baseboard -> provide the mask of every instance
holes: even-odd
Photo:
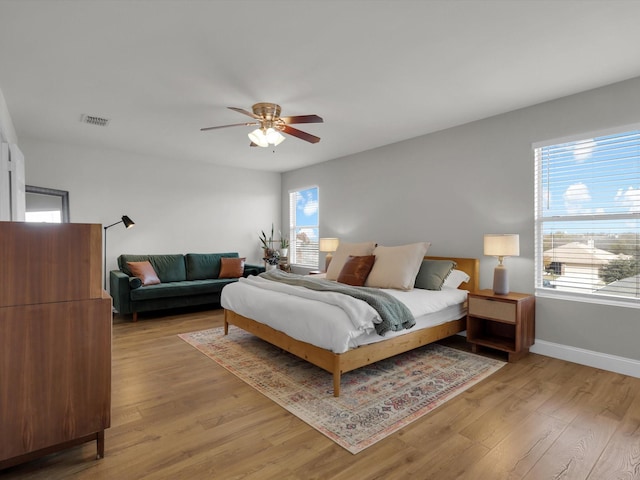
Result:
[[[545,341],[536,339],[534,345],[530,348],[530,352],[600,369],[635,377],[640,379],[640,361],[636,360],[579,348]],[[466,331],[458,334],[466,337]]]
[[[616,356],[565,345],[540,340],[536,339],[534,345],[530,348],[530,352],[576,363],[592,367],[640,378],[640,361],[623,357]]]

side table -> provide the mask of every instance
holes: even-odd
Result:
[[[535,297],[529,294],[512,292],[505,295],[499,295],[490,290],[482,290],[468,294],[467,341],[472,344],[472,351],[477,352],[478,346],[493,348],[507,353],[509,362],[515,361],[527,354],[535,338]]]

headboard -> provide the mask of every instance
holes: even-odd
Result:
[[[479,290],[479,259],[458,257],[448,257],[426,256],[423,258],[430,260],[451,260],[457,263],[455,269],[463,271],[468,274],[470,278],[469,282],[464,283],[459,286],[459,288],[473,292]]]

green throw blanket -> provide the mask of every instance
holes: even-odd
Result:
[[[361,287],[356,287],[320,278],[287,273],[281,270],[273,270],[268,272],[261,273],[259,276],[266,279],[296,286],[302,286],[317,291],[335,292],[351,296],[357,299],[364,301],[377,311],[382,321],[374,325],[377,333],[381,335],[389,331],[397,331],[415,326],[415,319],[409,309],[401,302],[394,297],[385,292],[375,288]]]

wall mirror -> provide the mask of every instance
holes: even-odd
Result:
[[[69,223],[69,195],[68,191],[59,190],[48,188],[25,185],[26,198],[25,221],[30,222],[63,223]]]

